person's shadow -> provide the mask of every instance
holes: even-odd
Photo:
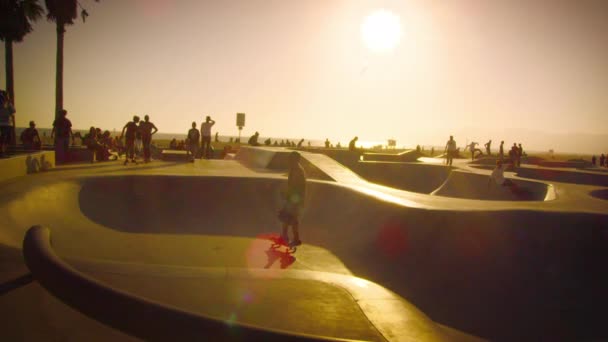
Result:
[[[264,268],[268,269],[278,260],[280,260],[280,269],[284,269],[288,267],[294,263],[296,259],[292,252],[286,251],[281,251],[277,249],[281,246],[271,245],[267,251],[266,249],[267,259],[267,263]]]

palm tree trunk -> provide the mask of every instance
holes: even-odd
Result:
[[[13,55],[12,40],[6,38],[5,43],[5,57],[6,79],[6,89],[7,93],[10,98],[13,107],[15,103],[14,90],[13,62]],[[16,142],[15,132],[15,128],[16,122],[13,122],[11,138],[10,145],[14,146]]]
[[[57,39],[56,72],[56,99],[55,114],[55,118],[58,118],[59,114],[59,111],[63,109],[63,50],[64,36],[65,28],[63,23],[57,22]]]

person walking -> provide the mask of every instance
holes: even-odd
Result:
[[[71,121],[68,119],[66,117],[68,113],[66,109],[62,109],[59,113],[59,117],[53,121],[53,129],[51,133],[51,139],[55,138],[55,146],[57,153],[57,160],[61,162],[68,162],[68,154],[70,137],[73,145],[74,143],[74,136],[71,128],[72,126]]]
[[[141,120],[136,114],[133,118],[133,121],[130,121],[124,126],[120,136],[121,140],[124,134],[125,138],[125,144],[126,154],[124,164],[125,166],[129,161],[129,157],[133,163],[138,164],[135,158],[135,143],[136,135],[139,129],[137,123]]]
[[[299,232],[299,219],[301,208],[303,205],[305,197],[306,185],[306,177],[303,169],[299,162],[301,157],[299,153],[294,151],[289,154],[289,170],[287,184],[287,190],[285,194],[285,202],[284,206],[279,213],[279,219],[283,222],[281,238],[286,242],[289,241],[288,229],[291,225],[293,234],[293,239],[289,244],[289,246],[294,247],[300,245],[301,243]]]
[[[150,148],[152,137],[158,130],[156,126],[151,122],[149,120],[149,116],[145,114],[144,121],[139,123],[139,130],[141,134],[142,144],[143,145],[144,163],[150,162],[151,157],[151,153]]]
[[[486,152],[488,156],[491,156],[491,145],[492,141],[491,139],[486,143],[484,145],[486,149]]]
[[[451,166],[453,161],[453,157],[455,156],[457,150],[456,146],[456,142],[453,138],[453,136],[450,136],[449,140],[447,142],[445,147],[444,152],[446,155],[446,165]]]
[[[501,141],[499,149],[499,159],[501,162],[504,161],[504,141]]]
[[[200,138],[200,134],[196,127],[196,122],[192,122],[191,128],[188,132],[187,136],[189,144],[188,149],[188,151],[191,155],[191,162],[194,162],[194,159],[197,158],[198,153],[199,149]]]
[[[202,146],[203,156],[207,159],[211,159],[211,129],[215,122],[210,116],[206,116],[206,121],[201,124],[201,128]]]

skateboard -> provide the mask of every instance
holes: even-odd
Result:
[[[270,234],[264,237],[266,238],[266,239],[272,242],[271,249],[277,250],[284,247],[286,252],[290,254],[294,254],[297,250],[297,246],[292,246],[279,235],[277,234]]]

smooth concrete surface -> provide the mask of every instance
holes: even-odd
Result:
[[[431,195],[483,200],[522,201],[542,201],[555,199],[554,191],[551,185],[539,182],[514,179],[510,181],[515,185],[514,187],[498,185],[489,179],[488,175],[482,175],[465,171],[456,170],[449,173],[448,177],[443,184],[430,194]]]
[[[605,200],[608,200],[608,189],[601,189],[599,190],[595,190],[590,193],[591,196]]]
[[[429,319],[451,327],[433,331],[444,340],[456,340],[462,331],[495,340],[587,340],[605,337],[605,317],[595,314],[607,306],[605,273],[608,202],[589,195],[595,188],[556,182],[556,200],[532,202],[467,200],[413,193],[370,183],[320,157],[314,165],[337,181],[309,181],[301,231],[304,242],[286,269],[281,269],[283,256],[268,252],[267,242],[258,235],[279,231],[276,214],[281,205],[280,194],[285,184],[285,172],[260,172],[235,161],[214,160],[191,163],[154,162],[148,165],[122,166],[119,162],[65,167],[3,183],[0,193],[0,237],[3,255],[16,255],[8,250],[19,249],[26,229],[36,223],[51,227],[53,250],[82,271],[115,287],[152,297],[173,292],[183,303],[195,286],[175,279],[178,273],[190,278],[202,268],[225,270],[238,269],[239,274],[273,272],[291,273],[310,280],[321,274],[335,274],[381,286],[398,297],[392,302],[419,307],[425,314],[398,314],[389,302],[355,300],[369,321],[388,340],[405,339],[398,329],[409,316]],[[12,336],[23,334],[23,324],[41,323],[41,332],[71,337],[83,334],[50,324],[48,318],[66,310],[53,303],[48,294],[32,283],[5,293],[0,299],[0,310]],[[47,314],[11,317],[9,307],[23,300],[22,312],[41,310]],[[167,281],[130,280],[135,273],[148,280],[160,273],[168,274]],[[71,328],[91,319],[77,316],[70,321]],[[38,300],[24,300],[24,290]],[[19,260],[6,263],[19,270]],[[153,283],[157,289],[147,289],[146,283]],[[466,333],[462,340],[473,340]],[[410,334],[420,330],[406,329]]]
[[[428,163],[417,163],[413,162],[409,163],[395,162],[371,162],[363,161],[356,164],[352,169],[362,177],[371,182],[380,184],[412,192],[429,194],[437,189],[445,182],[449,175],[451,168],[440,165]]]
[[[55,166],[55,151],[37,151],[39,152],[24,153],[15,155],[5,158],[0,159],[0,182],[27,175],[28,174],[49,170]]]
[[[366,162],[362,161],[353,166],[352,170],[368,181],[395,188],[413,192],[466,199],[501,201],[538,201],[553,200],[555,196],[553,188],[550,184],[541,182],[518,179],[510,179],[517,185],[516,189],[496,186],[493,182],[489,184],[489,175],[485,173],[473,172],[469,169],[464,170],[435,163],[410,162],[406,163],[396,162]]]
[[[241,318],[232,320],[214,318],[145,298],[114,288],[76,270],[56,255],[50,243],[50,230],[40,226],[33,226],[26,234],[23,245],[24,258],[35,279],[52,294],[71,306],[105,324],[134,336],[147,340],[166,341],[175,339],[190,340],[208,339],[213,340],[231,340],[237,335],[238,339],[274,341],[290,340],[299,341],[334,340],[320,336],[299,334],[293,332],[297,327],[291,331],[282,331],[270,326],[263,329],[258,326],[246,323]],[[209,284],[202,286],[199,279],[193,287],[167,286],[165,281],[162,287],[166,290],[171,289],[171,293],[165,296],[167,302],[175,303],[175,293],[185,294],[191,307],[197,292],[214,286]],[[330,293],[325,289],[321,294],[329,296],[335,301],[335,306],[346,309],[353,307],[352,298],[341,293]],[[295,286],[291,289],[278,286],[283,281],[274,281],[274,291],[291,292],[302,285]],[[378,340],[380,335],[365,335],[370,329],[353,332],[358,336],[368,339]],[[136,289],[149,285],[148,281],[153,281],[157,284],[163,282],[153,278],[137,284]],[[352,326],[371,325],[363,318],[364,323],[356,322]],[[253,311],[259,315],[263,315],[258,304]],[[346,315],[337,315],[338,318],[353,317],[347,311]],[[295,314],[288,322],[299,321]],[[201,304],[203,308],[210,303],[204,300]],[[277,301],[270,307],[275,307],[282,301]],[[260,319],[266,324],[268,317]],[[345,329],[340,329],[339,333],[343,334]],[[302,294],[296,292],[295,297]],[[361,313],[355,309],[354,313]]]
[[[425,155],[415,150],[407,150],[399,153],[389,153],[367,152],[363,153],[361,159],[365,161],[374,161],[397,162],[412,162],[416,161],[420,157]]]

